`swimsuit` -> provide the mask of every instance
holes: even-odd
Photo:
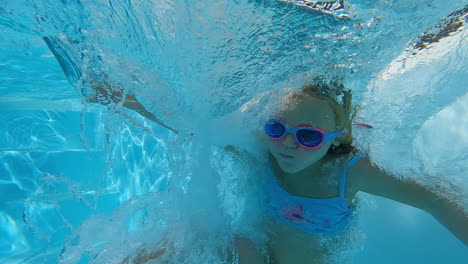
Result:
[[[348,169],[354,165],[359,161],[360,156],[356,155],[345,167],[342,171],[340,177],[340,196],[326,199],[320,199],[308,198],[291,195],[279,186],[273,175],[268,179],[266,184],[267,214],[282,223],[287,224],[293,227],[308,233],[327,237],[336,235],[341,232],[349,226],[352,213],[352,209],[348,207],[345,197],[345,191],[346,177]]]

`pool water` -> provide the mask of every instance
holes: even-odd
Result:
[[[237,109],[260,94],[286,86],[297,87],[316,74],[337,78],[353,90],[355,103],[362,106],[357,118],[374,126],[373,131],[355,130],[356,143],[376,164],[400,177],[411,177],[431,186],[430,175],[455,184],[466,194],[468,183],[465,173],[468,169],[468,99],[466,1],[345,1],[342,8],[337,3],[331,8],[307,5],[307,1],[129,1],[118,6],[106,1],[0,1],[0,221],[0,263],[118,263],[144,244],[157,245],[166,230],[173,230],[177,247],[188,252],[181,263],[219,263],[215,256],[199,253],[200,246],[207,252],[220,246],[230,246],[229,237],[236,232],[248,232],[261,243],[263,235],[252,227],[259,216],[255,206],[255,184],[252,177],[268,170],[223,152],[223,143],[246,148],[257,156],[250,141],[239,140],[248,133],[239,129],[228,131],[221,126],[243,122],[243,128],[256,123],[268,113],[270,105],[260,105],[252,112],[240,117]],[[344,263],[464,263],[468,255],[466,247],[426,212],[382,198],[360,193],[361,203],[356,231],[338,260]],[[110,80],[134,95],[165,123],[183,131],[178,135],[122,107],[83,103],[81,95],[88,93],[89,79],[101,83]],[[207,240],[199,239],[192,232],[209,233]],[[431,42],[422,36],[431,36],[440,40]],[[194,231],[186,219],[203,231]],[[442,24],[457,30],[440,30]]]

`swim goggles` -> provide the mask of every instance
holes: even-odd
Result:
[[[317,149],[332,139],[336,138],[344,134],[343,132],[326,132],[324,129],[307,125],[301,125],[296,128],[292,128],[288,127],[286,123],[275,119],[272,119],[265,124],[265,131],[268,136],[274,140],[280,140],[288,133],[295,135],[297,140],[301,145],[307,149]]]

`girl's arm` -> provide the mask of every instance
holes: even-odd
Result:
[[[443,198],[437,190],[430,189],[412,180],[402,180],[388,174],[372,165],[368,159],[363,159],[349,170],[349,179],[348,181],[349,187],[356,191],[362,191],[390,199],[424,210],[432,215],[453,234],[468,247],[468,214],[464,209],[461,202],[457,202],[457,196],[452,194],[452,199]]]
[[[239,259],[239,264],[265,264],[264,258],[258,250],[251,241],[246,238],[238,236],[235,240],[235,244],[237,251]],[[166,241],[160,244],[160,249],[156,250],[150,250],[143,248],[139,250],[135,256],[125,258],[120,264],[144,264],[148,263],[157,259],[166,253]],[[234,255],[230,254],[227,261],[232,262],[234,259]],[[173,255],[176,252],[172,252]]]

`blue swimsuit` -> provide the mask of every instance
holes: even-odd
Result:
[[[340,180],[340,196],[326,199],[319,199],[300,197],[292,195],[287,192],[279,186],[273,176],[269,178],[266,185],[267,211],[268,215],[274,218],[280,222],[291,226],[308,233],[329,237],[338,234],[348,227],[352,210],[349,208],[345,199],[345,191],[346,177],[348,169],[359,161],[360,157],[357,155],[348,163],[341,173]]]

